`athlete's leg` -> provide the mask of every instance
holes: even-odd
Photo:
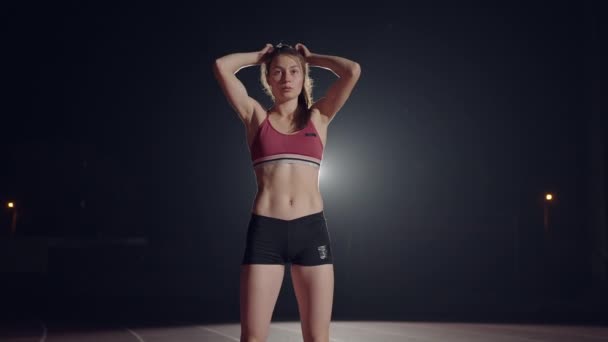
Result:
[[[327,264],[315,266],[304,266],[293,264],[291,267],[291,275],[298,304],[299,311],[304,342],[328,342],[333,301],[334,283],[334,271],[333,264]]]
[[[284,276],[285,265],[278,265],[247,264],[249,265],[241,265],[240,290],[240,298],[241,342],[263,342],[267,339],[272,315],[280,290]]]

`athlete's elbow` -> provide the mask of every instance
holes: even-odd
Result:
[[[212,69],[215,75],[221,71],[222,67],[222,62],[220,58],[217,58],[212,65]]]
[[[349,69],[349,76],[358,78],[359,77],[361,73],[361,69],[360,65],[356,62],[353,62]]]

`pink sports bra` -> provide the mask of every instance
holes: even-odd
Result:
[[[308,164],[314,167],[320,167],[322,159],[323,151],[324,147],[318,133],[311,120],[309,120],[305,128],[297,132],[290,134],[285,134],[278,131],[270,124],[268,113],[262,123],[261,123],[250,147],[251,158],[253,163],[253,168],[269,163],[301,163]]]

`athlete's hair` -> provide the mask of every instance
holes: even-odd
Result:
[[[278,55],[287,55],[295,58],[300,64],[304,78],[302,91],[298,97],[298,109],[300,109],[294,118],[297,130],[300,130],[304,128],[310,118],[310,108],[313,104],[312,91],[313,81],[309,74],[310,68],[303,55],[290,45],[280,43],[275,45],[273,51],[265,56],[265,58],[260,66],[260,80],[263,86],[265,93],[270,96],[273,101],[275,100],[272,90],[267,81],[267,78],[271,63]]]

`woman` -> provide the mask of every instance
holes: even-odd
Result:
[[[294,48],[281,43],[275,47],[269,44],[259,51],[229,54],[216,60],[213,70],[225,96],[244,124],[258,187],[252,210],[247,233],[247,242],[241,266],[240,297],[241,341],[266,341],[272,316],[284,276],[285,264],[290,262],[292,280],[297,299],[304,341],[329,341],[329,328],[333,303],[334,273],[330,237],[323,211],[323,203],[319,188],[319,173],[323,150],[326,145],[328,125],[348,98],[360,75],[360,68],[357,63],[341,57],[311,53],[307,47],[299,43]],[[245,87],[235,75],[241,68],[260,64],[262,85],[273,100],[272,108],[266,110],[254,99],[249,97]],[[326,96],[312,103],[312,81],[309,76],[309,65],[331,70],[339,77],[328,89]]]

